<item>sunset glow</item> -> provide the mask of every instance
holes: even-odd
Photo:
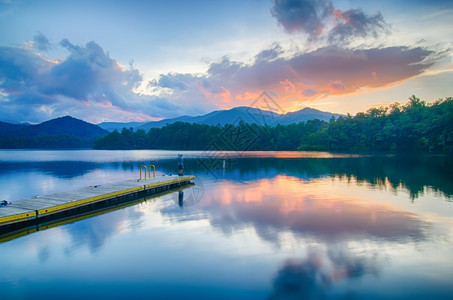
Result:
[[[0,7],[0,28],[4,28],[0,40],[0,86],[2,106],[0,120],[11,122],[40,122],[69,113],[74,117],[91,122],[133,120],[157,120],[185,115],[198,116],[215,110],[252,105],[263,92],[267,92],[285,113],[309,107],[334,113],[353,114],[396,102],[405,103],[412,94],[429,102],[453,96],[452,28],[453,6],[452,1],[413,1],[355,2],[336,0],[296,0],[223,1],[213,6],[209,1],[193,1],[180,3],[129,1],[126,5],[107,1],[83,2],[45,0],[31,3],[23,1],[6,1]],[[100,104],[95,115],[84,103],[88,98],[91,105]],[[113,105],[104,105],[106,98]]]

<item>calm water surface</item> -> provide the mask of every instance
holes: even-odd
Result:
[[[367,156],[309,152],[210,152],[184,152],[186,173],[196,174],[195,186],[154,198],[140,199],[129,205],[20,236],[0,237],[0,299],[289,299],[453,299],[453,160],[451,156],[407,156],[385,155]],[[90,185],[138,178],[140,165],[154,163],[158,175],[176,173],[176,151],[0,151],[0,199],[13,200],[68,190]]]

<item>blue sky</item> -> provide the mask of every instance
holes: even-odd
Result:
[[[213,110],[252,105],[262,92],[266,91],[285,113],[308,107],[338,113],[354,113],[395,102],[405,103],[412,94],[428,101],[453,96],[453,1],[391,0],[378,1],[290,0],[194,1],[50,1],[0,0],[0,120],[10,122],[40,122],[67,114],[90,122],[117,121],[123,122],[155,120],[183,115],[199,115]]]

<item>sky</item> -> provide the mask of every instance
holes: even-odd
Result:
[[[374,107],[387,106],[396,102],[404,104],[412,94],[428,102],[453,96],[453,0],[383,0],[379,1],[345,0],[241,0],[210,1],[68,0],[0,0],[0,121],[16,123],[24,122],[37,123],[67,115],[93,123],[112,122],[151,121],[187,115],[195,116],[218,110],[242,106],[255,106],[264,100],[281,113],[296,111],[308,107],[330,112],[354,115]]]

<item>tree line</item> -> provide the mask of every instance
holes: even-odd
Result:
[[[29,137],[8,137],[0,138],[0,149],[73,149],[88,148],[92,148],[96,138],[81,138],[73,135],[69,135],[61,134],[59,135],[55,134],[53,135],[44,135]]]
[[[231,150],[235,151],[254,150],[316,150],[341,151],[453,151],[453,97],[441,99],[429,104],[412,95],[406,105],[395,103],[386,107],[372,108],[365,112],[332,119],[328,122],[316,119],[287,125],[279,125],[272,127],[267,125],[249,124],[239,120],[234,124],[215,126],[178,122],[159,128],[153,128],[146,132],[141,129],[135,131],[131,128],[123,128],[120,132],[116,130],[94,142],[94,149],[155,149],[178,150]]]

